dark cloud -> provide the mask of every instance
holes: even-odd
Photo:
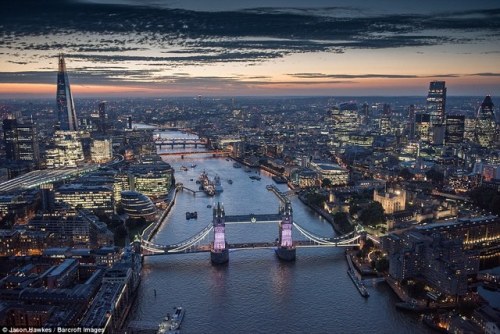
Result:
[[[489,72],[485,73],[481,73],[471,74],[474,76],[491,77],[500,77],[500,73],[492,73]]]
[[[38,61],[42,57],[50,58],[48,65],[56,64],[53,56],[62,51],[72,62],[71,81],[84,84],[175,81],[181,83],[207,80],[205,76],[194,78],[184,73],[177,73],[169,77],[159,76],[160,70],[175,68],[183,64],[198,65],[220,62],[246,62],[250,67],[261,61],[279,58],[293,53],[316,52],[340,53],[353,49],[379,49],[465,43],[487,40],[498,44],[500,37],[500,9],[457,11],[427,14],[384,14],[374,15],[349,7],[302,8],[258,8],[236,11],[208,12],[174,9],[89,3],[67,0],[17,0],[3,2],[0,14],[0,46],[8,62],[20,65]],[[420,78],[415,75],[369,74],[353,75],[338,75],[315,73],[295,73],[290,76],[302,79],[301,83],[320,83],[345,82],[350,79],[375,78]],[[0,82],[54,82],[54,71],[40,72],[0,73]],[[265,77],[218,78],[226,83],[264,84]],[[119,63],[131,63],[150,66],[148,70],[128,70]],[[106,70],[97,67],[82,67],[80,62],[89,62],[106,66]],[[497,76],[497,73],[477,73],[476,76]],[[427,77],[456,77],[455,73]],[[270,84],[296,84],[296,81],[284,82]],[[499,53],[491,50],[485,53]]]
[[[303,79],[352,79],[375,78],[402,79],[421,78],[432,78],[437,77],[442,78],[451,77],[458,77],[461,75],[453,74],[438,74],[427,76],[410,75],[402,74],[401,75],[397,74],[335,74],[313,73],[294,73],[292,74],[287,74],[290,76]]]

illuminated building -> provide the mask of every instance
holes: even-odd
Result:
[[[58,66],[57,83],[57,91],[56,95],[58,115],[59,127],[60,130],[69,131],[77,131],[78,129],[76,113],[72,96],[64,58],[64,57],[61,53],[58,59],[59,68]]]
[[[156,161],[151,163],[144,163],[131,166],[130,171],[130,189],[136,191],[153,198],[161,197],[166,195],[172,186],[173,170],[170,165],[162,161]]]
[[[480,252],[497,243],[500,236],[500,227],[496,216],[467,219],[459,219],[453,222],[435,223],[419,227],[397,234],[389,234],[382,239],[383,250],[388,253],[389,263],[389,275],[399,281],[410,278],[422,279],[440,293],[455,297],[464,295],[467,291],[467,276],[477,274],[479,267]]]
[[[380,135],[387,135],[391,134],[393,130],[391,124],[391,120],[390,115],[382,115],[379,122]]]
[[[112,148],[112,139],[93,139],[91,146],[91,161],[98,163],[103,163],[108,162],[112,159],[113,155]]]
[[[446,89],[444,81],[434,81],[430,82],[428,94],[427,99],[427,113],[429,113],[431,126],[440,125],[444,123],[445,116],[446,98]]]
[[[419,113],[415,115],[415,138],[424,141],[429,141],[430,139],[429,135],[430,129],[430,114],[425,114]]]
[[[39,159],[39,149],[36,132],[36,128],[34,124],[21,124],[15,119],[3,119],[3,127],[5,146],[6,156],[7,160],[13,161],[26,162],[30,164],[30,168],[33,168],[38,165]]]
[[[95,216],[82,210],[78,212],[72,211],[61,211],[48,214],[40,214],[36,216],[27,224],[28,231],[35,231],[44,232],[50,234],[55,244],[59,247],[63,246],[72,247],[77,247],[95,249],[104,246],[108,246],[113,244],[113,235],[107,228],[106,224],[102,222]]]
[[[67,184],[58,188],[54,193],[55,203],[63,203],[67,204],[72,208],[84,208],[96,212],[113,213],[114,209],[113,190],[108,186],[98,186],[78,184]]]
[[[3,229],[5,230],[0,230],[0,256],[9,256],[16,255],[19,247],[19,240],[20,232],[16,230],[9,230]]]
[[[392,214],[396,212],[405,210],[406,206],[406,190],[397,190],[389,189],[386,193],[377,191],[379,190],[374,190],[373,196],[373,200],[378,202],[382,205],[385,214]]]
[[[49,168],[72,167],[76,167],[84,161],[84,155],[81,139],[89,134],[78,131],[56,131],[54,135],[54,146],[46,150],[46,167]]]
[[[464,141],[465,121],[465,116],[461,115],[446,115],[446,120],[445,143],[447,145],[460,144]]]
[[[121,201],[122,207],[125,213],[131,218],[136,219],[143,218],[147,221],[151,221],[155,219],[156,209],[152,201],[146,196],[138,192],[130,191],[123,191],[121,194]]]
[[[476,119],[474,118],[465,118],[464,123],[464,139],[471,142],[475,141],[476,135]]]
[[[341,167],[337,164],[325,162],[312,161],[310,164],[310,168],[316,172],[317,172],[320,177],[320,180],[326,179],[330,180],[332,185],[346,185],[349,181],[349,171]]]
[[[336,107],[331,108],[331,115],[333,123],[333,130],[340,133],[351,132],[356,131],[359,125],[358,116],[358,108],[356,103],[343,103]]]
[[[104,135],[107,133],[108,129],[107,122],[106,105],[106,101],[101,101],[98,106],[98,132]]]
[[[476,116],[476,140],[480,146],[487,148],[492,148],[494,144],[495,140],[496,123],[494,111],[494,105],[492,101],[490,96],[486,96],[484,100],[478,110]]]
[[[318,176],[316,172],[308,168],[300,168],[302,169],[297,169],[291,172],[291,179],[293,183],[301,188],[306,188],[315,186],[317,182]]]

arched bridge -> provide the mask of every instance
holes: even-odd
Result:
[[[213,221],[195,235],[179,243],[167,245],[163,245],[142,239],[136,239],[135,243],[137,248],[143,256],[151,256],[188,253],[210,252],[212,263],[226,263],[229,259],[229,250],[244,249],[274,249],[279,258],[285,260],[294,260],[296,248],[329,247],[352,247],[361,246],[367,236],[376,242],[379,241],[368,235],[360,228],[350,233],[333,238],[319,236],[309,231],[293,220],[290,201],[286,201],[277,214],[225,215],[224,209],[219,203],[213,210]],[[279,235],[275,241],[263,242],[227,243],[225,235],[225,225],[230,224],[247,224],[269,223],[279,223]],[[292,232],[293,227],[303,236],[304,240],[292,240]],[[206,242],[207,238],[213,231],[213,239],[211,243]]]

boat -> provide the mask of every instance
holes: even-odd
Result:
[[[233,164],[234,169],[235,168],[241,168],[242,167],[241,164],[240,164],[236,162]]]
[[[365,298],[369,297],[369,294],[366,288],[362,282],[357,278],[352,269],[349,269],[347,272],[349,276],[355,285],[362,297],[363,296]]]
[[[230,178],[228,181],[229,184],[233,184],[233,182]]]
[[[201,184],[200,189],[201,190],[203,190],[206,194],[210,196],[214,196],[216,192],[215,185],[213,184],[215,183],[210,180],[209,181],[208,175],[204,170],[199,177],[199,180]]]
[[[208,208],[212,208],[212,205],[208,204],[207,207]]]
[[[183,165],[182,167],[181,165],[180,169],[183,171],[187,171],[189,169],[187,167]]]
[[[186,212],[186,218],[187,220],[192,219],[197,219],[197,213],[196,211],[194,212]]]
[[[258,176],[253,175],[253,176],[248,177],[253,180],[261,180],[261,178],[262,177]]]
[[[196,164],[192,164],[191,167],[191,168],[195,168],[198,166]]]
[[[221,181],[219,176],[217,175],[216,175],[213,181],[215,192],[215,193],[219,193],[223,192],[223,189],[221,185]]]
[[[157,332],[159,334],[165,334],[181,333],[177,330],[180,328],[185,312],[185,310],[181,307],[175,307],[175,312],[171,315],[167,313],[166,317],[163,320],[159,325],[159,328]]]

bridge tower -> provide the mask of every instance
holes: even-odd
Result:
[[[217,207],[213,209],[213,217],[214,239],[211,249],[211,262],[214,264],[222,264],[228,262],[229,258],[229,254],[226,241],[225,240],[225,215],[224,208],[218,203]]]
[[[293,222],[292,207],[290,202],[286,201],[281,209],[282,217],[281,221],[279,225],[279,230],[278,247],[276,251],[277,256],[282,260],[289,261],[295,260],[296,254],[296,249],[293,244],[292,233],[292,226]]]

